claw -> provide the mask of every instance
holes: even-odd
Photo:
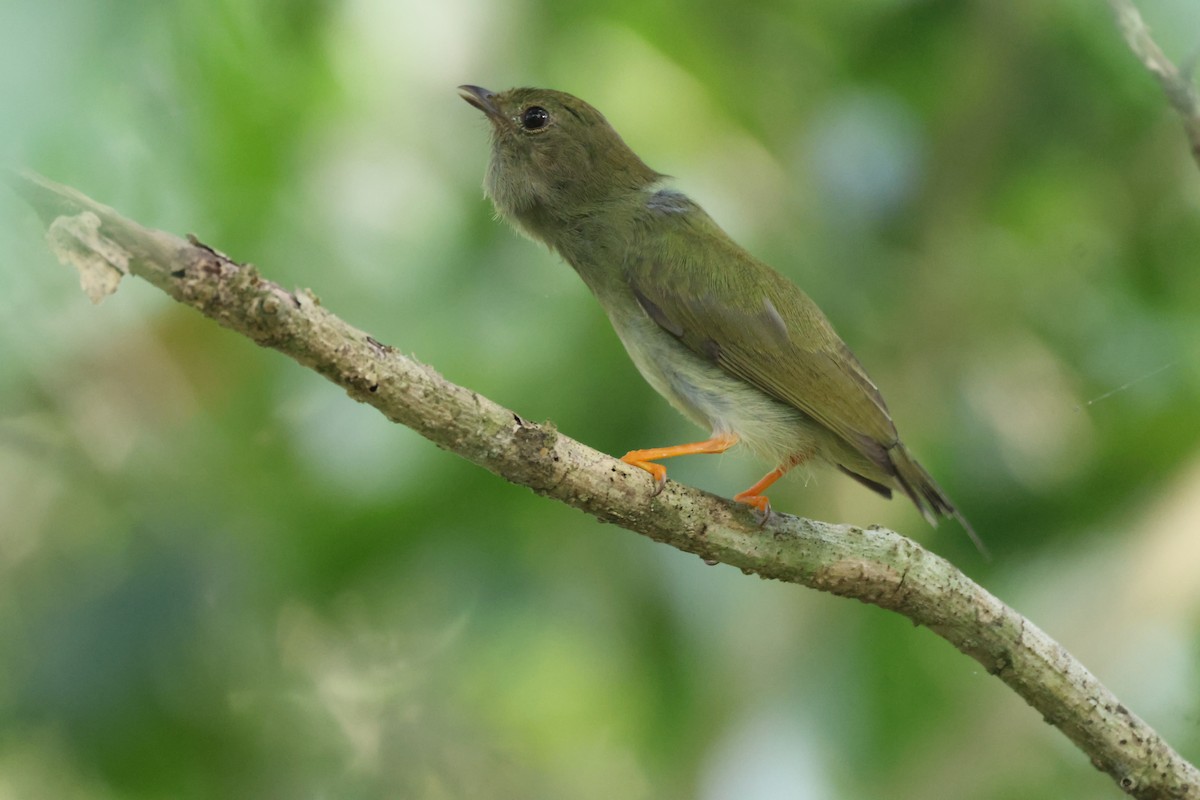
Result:
[[[765,526],[771,517],[772,511],[769,499],[765,495],[759,494],[752,494],[748,492],[744,492],[734,496],[734,501],[748,505],[755,509],[760,518],[759,523],[760,528]]]
[[[658,496],[665,487],[667,472],[666,468],[655,461],[662,459],[694,454],[712,454],[724,452],[737,443],[738,437],[732,433],[716,434],[706,441],[668,447],[636,450],[626,453],[620,460],[649,472],[654,479],[655,485],[650,497]]]
[[[754,507],[761,516],[759,527],[764,527],[771,518],[772,513],[769,499],[763,493],[788,471],[805,460],[805,456],[800,453],[791,458],[782,465],[766,475],[759,481],[748,489],[734,496],[734,500]]]
[[[665,486],[667,474],[666,468],[660,464],[638,458],[638,451],[632,451],[624,456],[619,460],[644,470],[649,473],[655,484],[650,497],[656,497],[661,493]]]

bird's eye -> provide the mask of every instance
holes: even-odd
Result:
[[[532,131],[544,128],[548,123],[550,119],[549,113],[543,108],[539,106],[531,106],[523,111],[521,115],[521,124],[524,129]]]

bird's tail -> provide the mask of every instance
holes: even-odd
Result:
[[[903,444],[899,443],[887,451],[894,469],[896,481],[900,489],[907,495],[929,523],[936,528],[939,517],[949,517],[954,519],[961,525],[984,558],[990,560],[990,553],[966,518],[960,513],[945,493],[936,483],[930,475],[912,456]]]

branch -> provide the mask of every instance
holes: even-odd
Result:
[[[1149,72],[1156,78],[1166,94],[1168,101],[1182,119],[1193,156],[1200,166],[1200,94],[1192,82],[1190,68],[1182,72],[1168,59],[1151,36],[1150,30],[1131,0],[1109,0],[1109,4],[1115,16],[1117,24],[1127,44]]]
[[[1200,798],[1200,773],[1129,710],[1057,642],[945,561],[898,533],[875,527],[864,529],[774,514],[764,527],[745,506],[674,482],[654,497],[647,474],[558,433],[550,423],[533,423],[466,388],[450,383],[433,370],[335,317],[308,291],[290,292],[200,242],[145,228],[75,191],[29,172],[9,174],[9,182],[41,216],[50,246],[59,259],[78,268],[85,288],[95,300],[115,290],[124,273],[134,274],[223,325],[314,370],[387,417],[512,482],[680,550],[769,578],[799,584],[890,609],[935,632],[1010,686],[1131,795],[1141,798]]]

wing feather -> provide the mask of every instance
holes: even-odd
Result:
[[[895,428],[880,392],[814,302],[794,284],[744,251],[709,220],[681,215],[670,219],[659,218],[651,229],[631,243],[624,276],[640,306],[655,323],[699,355],[779,401],[791,405],[843,439],[889,475],[894,471],[887,451],[898,442]]]

